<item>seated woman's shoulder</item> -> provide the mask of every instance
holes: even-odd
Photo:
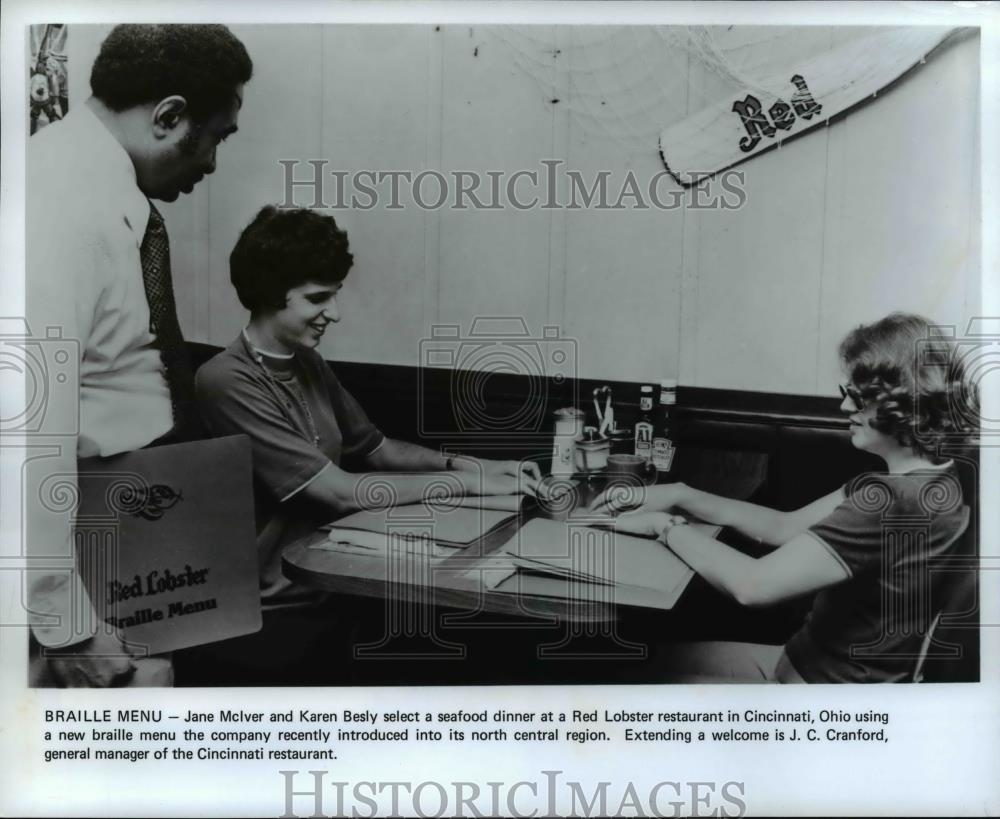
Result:
[[[958,475],[953,465],[947,464],[895,475],[882,471],[864,473],[849,481],[845,489],[846,502],[861,512],[877,514],[905,515],[928,513],[942,514],[959,510],[963,504],[963,493]]]
[[[200,391],[223,391],[239,384],[246,383],[248,379],[248,369],[228,348],[221,351],[201,365],[198,369],[195,376],[196,387]]]

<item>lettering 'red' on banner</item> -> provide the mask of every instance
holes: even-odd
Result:
[[[738,164],[802,134],[874,96],[915,67],[947,39],[960,37],[966,29],[931,27],[874,28],[808,59],[784,65],[776,54],[756,87],[742,90],[663,130],[659,147],[666,166],[678,183],[688,188],[705,177]]]

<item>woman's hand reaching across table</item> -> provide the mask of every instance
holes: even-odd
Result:
[[[686,524],[687,520],[683,516],[670,514],[665,512],[628,512],[619,515],[613,519],[614,530],[621,533],[653,538],[658,537],[670,528],[677,525]]]
[[[620,484],[610,486],[594,499],[589,506],[590,512],[614,514],[625,511],[640,513],[665,512],[674,507],[680,506],[689,489],[685,484],[678,482],[649,487]]]

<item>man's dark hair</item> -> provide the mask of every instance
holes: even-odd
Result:
[[[280,209],[270,205],[263,208],[241,234],[230,256],[230,277],[241,303],[250,311],[279,310],[287,305],[287,291],[306,283],[337,284],[345,278],[353,263],[346,232],[340,229],[333,218],[307,209]]]
[[[113,111],[121,111],[176,95],[184,97],[195,121],[230,106],[236,86],[250,80],[253,66],[244,46],[224,25],[149,25],[129,24],[116,26],[104,41],[91,73],[92,93]]]

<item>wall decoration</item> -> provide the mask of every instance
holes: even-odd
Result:
[[[957,30],[937,27],[860,29],[860,33],[808,58],[791,61],[779,51],[768,61],[760,64],[754,72],[761,80],[744,74],[742,89],[665,128],[660,136],[660,149],[664,164],[678,182],[687,187],[712,174],[735,165],[798,136],[865,101],[876,98],[879,92],[925,61],[926,56]],[[742,78],[734,72],[729,72],[737,80]]]
[[[62,24],[40,24],[30,26],[29,102],[30,122],[30,134],[34,133],[49,123],[61,119],[68,111],[68,76],[66,62],[67,27]]]

